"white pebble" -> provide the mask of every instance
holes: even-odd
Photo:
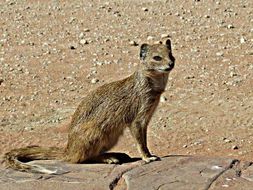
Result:
[[[92,84],[97,84],[95,83],[99,82],[99,79],[93,78],[91,81]]]
[[[160,102],[164,103],[165,101],[166,103],[167,99],[165,96],[161,96],[160,98]]]

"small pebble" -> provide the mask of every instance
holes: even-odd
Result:
[[[90,32],[90,29],[87,28],[82,31],[86,32]]]
[[[154,40],[154,37],[153,36],[149,36],[148,35],[147,40],[150,41]]]
[[[104,62],[97,61],[95,64],[95,65],[100,66],[104,65]]]
[[[201,142],[199,141],[197,141],[192,144],[194,145],[201,145]]]
[[[168,34],[163,34],[162,33],[161,38],[169,38],[172,37]]]
[[[219,56],[224,56],[224,52],[217,52],[216,55]]]
[[[77,48],[77,44],[73,44],[68,47],[72,50],[75,50]]]
[[[89,44],[89,42],[87,40],[83,39],[81,39],[80,42],[81,45]]]
[[[231,29],[236,28],[231,24],[227,25],[228,30],[229,29]]]
[[[237,73],[236,73],[232,71],[233,72],[230,72],[229,76],[230,74],[230,78],[231,77],[237,76]]]
[[[161,96],[160,98],[160,102],[164,103],[165,101],[166,103],[167,99],[165,96]]]
[[[131,41],[128,43],[132,46],[138,46],[138,43],[135,41]]]
[[[162,44],[162,41],[155,41],[154,44]]]
[[[93,78],[91,81],[92,84],[95,84],[99,82],[99,79]]]
[[[223,139],[225,143],[229,143],[233,142],[229,139],[225,138]]]
[[[240,148],[236,145],[233,145],[232,148],[234,150],[238,150]]]
[[[242,36],[240,39],[240,43],[245,43],[246,41],[246,39]]]
[[[83,39],[85,35],[82,31],[79,35],[79,38],[82,39]]]

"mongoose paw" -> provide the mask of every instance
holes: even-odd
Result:
[[[108,164],[119,164],[120,163],[119,159],[118,159],[114,157],[110,157],[112,158],[108,158],[104,161]]]
[[[146,157],[142,159],[147,163],[151,163],[149,162],[161,160],[159,157],[155,156],[149,156],[151,157]]]

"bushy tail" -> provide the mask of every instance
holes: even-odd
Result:
[[[6,167],[21,171],[27,171],[39,173],[55,174],[58,172],[55,170],[50,170],[38,165],[30,164],[24,162],[28,162],[34,160],[59,160],[63,158],[64,152],[63,148],[51,147],[47,148],[36,146],[29,146],[27,147],[18,149],[14,149],[4,155],[3,160],[4,163]]]

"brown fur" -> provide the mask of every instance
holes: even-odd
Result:
[[[40,172],[44,172],[34,166],[22,162],[22,161],[44,159],[58,159],[73,163],[80,163],[88,160],[92,160],[110,163],[116,163],[119,161],[110,155],[102,154],[113,147],[117,142],[126,127],[128,127],[136,141],[143,160],[147,162],[158,159],[151,155],[147,147],[147,127],[154,112],[159,102],[160,96],[165,89],[167,82],[169,73],[174,66],[175,59],[172,55],[170,40],[167,40],[165,45],[161,44],[157,44],[153,45],[143,44],[140,51],[140,58],[141,62],[137,71],[127,78],[104,85],[98,88],[86,96],[80,104],[74,114],[69,129],[68,142],[67,147],[63,150],[59,148],[28,147],[20,149],[13,150],[5,154],[4,159],[6,165],[12,168],[23,171],[27,171],[31,170]]]

